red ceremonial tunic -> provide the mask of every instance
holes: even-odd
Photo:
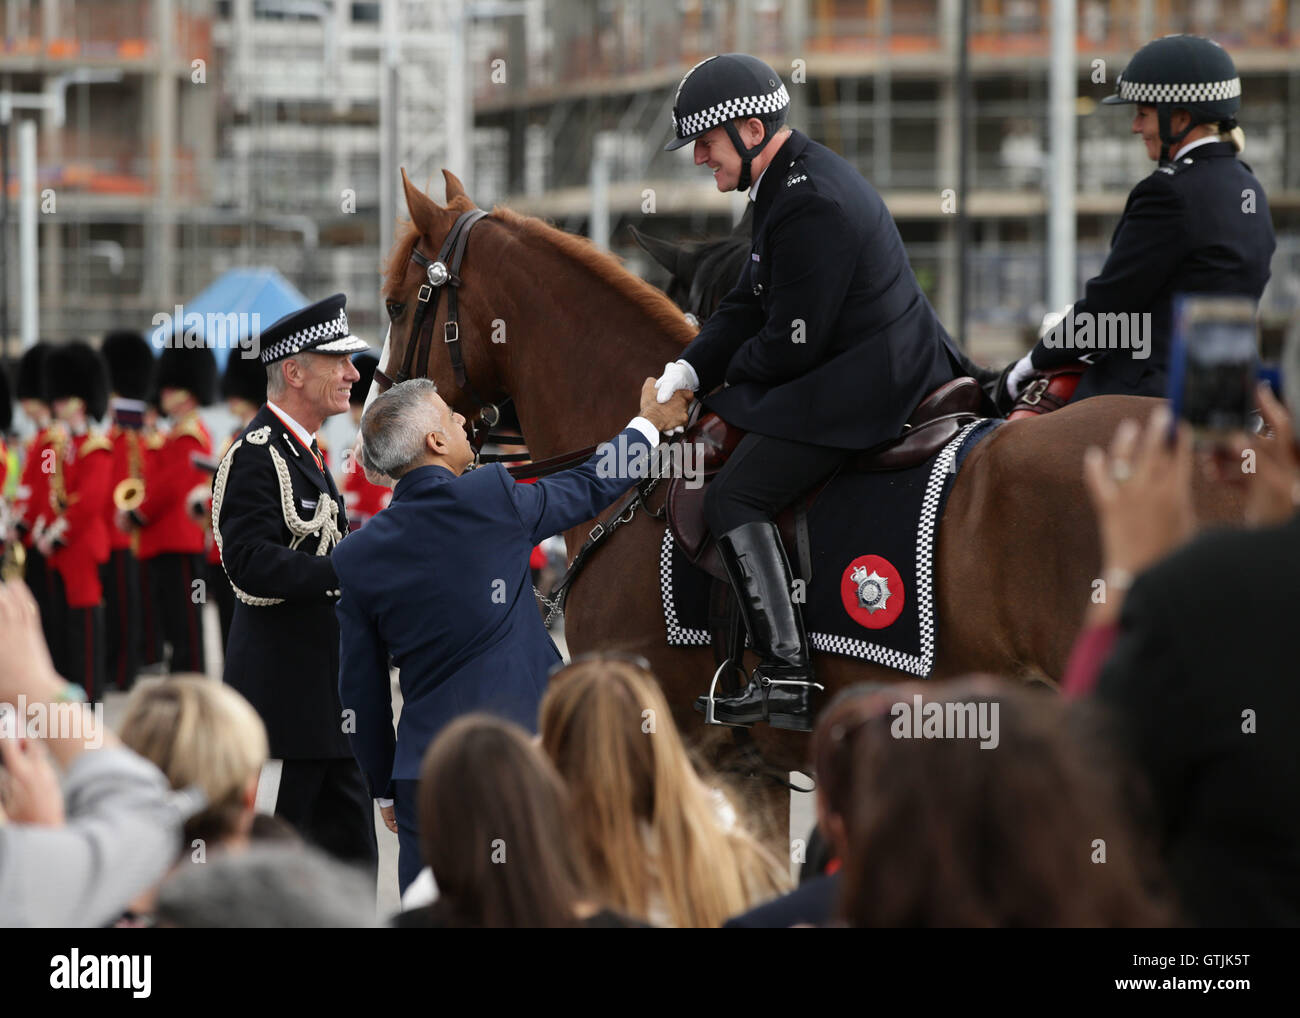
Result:
[[[207,459],[212,453],[211,437],[195,411],[174,424],[161,446],[147,462],[145,501],[134,513],[141,522],[139,555],[143,560],[164,553],[202,554],[205,549],[205,531],[188,513],[187,497],[195,487],[210,482],[210,473],[195,464],[195,458]]]
[[[73,608],[91,607],[101,602],[102,596],[99,568],[110,557],[110,541],[106,507],[111,504],[112,444],[101,432],[92,431],[71,437],[63,472],[67,509],[50,526],[62,528],[49,561],[64,581],[66,603]]]

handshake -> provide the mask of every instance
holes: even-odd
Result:
[[[646,378],[641,392],[639,415],[649,421],[662,433],[666,434],[683,427],[687,421],[689,404],[694,399],[694,395],[689,389],[679,389],[665,402],[658,402],[655,378]]]

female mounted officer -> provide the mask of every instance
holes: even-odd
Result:
[[[714,701],[717,721],[742,726],[760,721],[795,730],[811,729],[815,685],[803,619],[793,599],[791,570],[773,516],[808,488],[830,475],[850,453],[896,437],[924,396],[961,373],[958,356],[910,268],[896,225],[879,195],[845,159],[783,124],[790,97],[773,68],[749,55],[724,53],[699,63],[684,76],[674,99],[672,150],[694,142],[694,162],[710,168],[719,191],[748,190],[753,206],[751,253],[738,282],[691,343],[657,381],[660,402],[681,388],[708,392],[725,381],[726,387],[706,400],[707,407],[747,433],[706,492],[704,511],[761,663],[740,695]]]
[[[1010,371],[1006,387],[1014,400],[1036,371],[1061,366],[1080,358],[1081,349],[1068,338],[1088,326],[1096,338],[1099,315],[1150,313],[1150,332],[1144,350],[1130,342],[1127,349],[1083,351],[1090,362],[1071,401],[1102,394],[1165,395],[1174,294],[1246,295],[1258,302],[1267,281],[1275,240],[1265,193],[1248,166],[1238,159],[1245,140],[1235,118],[1241,104],[1241,84],[1231,57],[1214,41],[1191,35],[1172,35],[1145,44],[1117,79],[1117,93],[1103,100],[1104,104],[1137,103],[1131,131],[1142,136],[1149,157],[1160,165],[1131,192],[1101,273],[1086,284],[1085,294]],[[1092,317],[1086,324],[1079,316],[1085,312]]]

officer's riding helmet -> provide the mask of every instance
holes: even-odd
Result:
[[[783,124],[790,104],[789,94],[775,71],[763,61],[745,54],[729,53],[708,58],[689,70],[678,85],[672,113],[675,138],[664,148],[674,150],[694,141],[715,127],[723,126],[742,160],[738,190],[746,190],[750,185],[751,162]],[[756,117],[765,125],[762,139],[750,149],[745,146],[733,121]]]
[[[1170,35],[1147,44],[1140,49],[1118,77],[1116,94],[1101,101],[1105,104],[1134,103],[1155,106],[1165,158],[1171,158],[1177,146],[1194,126],[1218,122],[1221,134],[1237,127],[1235,117],[1240,108],[1241,84],[1232,59],[1222,47],[1209,39],[1192,35]],[[1173,109],[1185,109],[1192,116],[1188,127],[1174,135],[1170,122]]]

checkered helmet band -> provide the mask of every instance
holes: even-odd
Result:
[[[1175,104],[1211,102],[1240,98],[1242,92],[1240,78],[1236,77],[1222,81],[1186,83],[1126,82],[1121,74],[1118,83],[1119,98],[1125,101],[1146,104]]]
[[[344,310],[340,310],[336,318],[322,323],[318,323],[294,333],[262,350],[260,359],[263,364],[270,364],[303,351],[309,351],[336,339],[349,337],[347,317]]]
[[[783,83],[773,92],[763,95],[730,98],[703,110],[685,115],[679,121],[675,108],[673,112],[674,130],[680,139],[703,133],[717,126],[738,118],[758,117],[782,111],[790,105],[790,97]]]

